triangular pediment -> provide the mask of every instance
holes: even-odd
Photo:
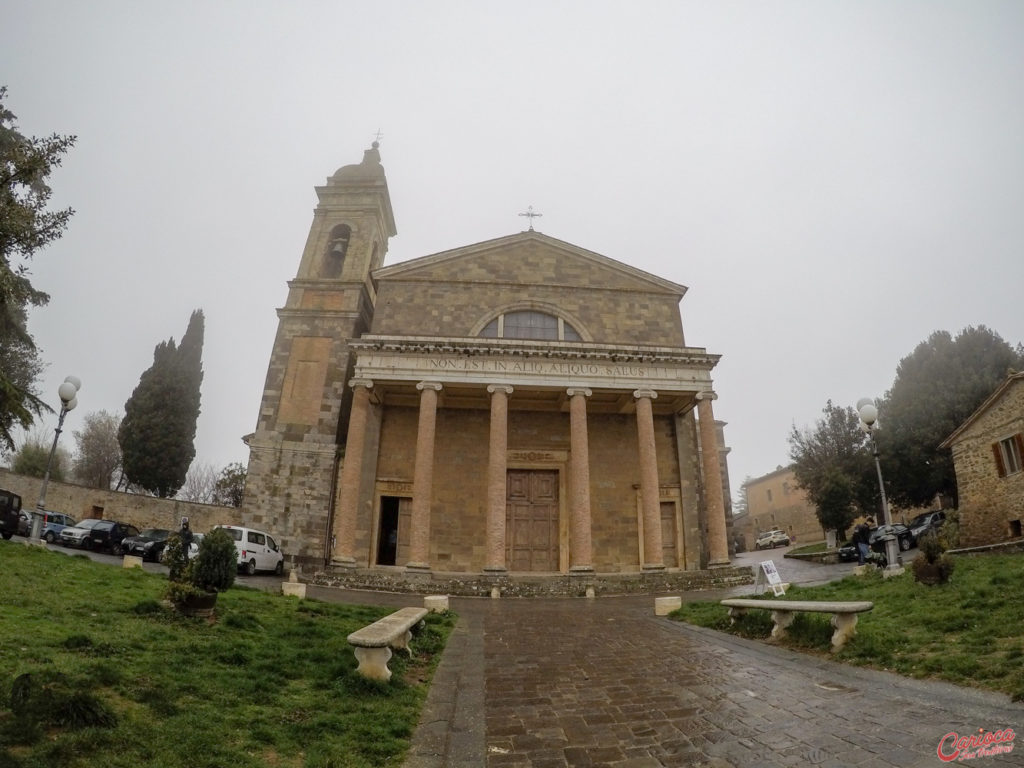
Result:
[[[602,255],[534,231],[529,231],[437,253],[383,268],[374,272],[375,279],[439,282],[489,282],[606,289],[668,294],[681,297],[687,292],[685,287]]]

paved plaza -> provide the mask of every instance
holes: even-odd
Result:
[[[627,768],[690,766],[753,768],[775,766],[941,766],[936,749],[947,733],[966,735],[1008,728],[1024,731],[1024,708],[1003,696],[862,669],[654,617],[652,596],[587,599],[514,600],[452,599],[452,606],[460,618],[438,670],[405,768],[616,766]],[[802,582],[832,579],[853,566],[801,566],[773,555],[784,580]],[[969,763],[980,766],[1024,765],[1023,743],[1008,755],[978,757]],[[413,596],[344,593],[361,601],[409,604]],[[771,553],[753,553],[751,562],[772,557]],[[713,599],[727,593],[698,595]]]

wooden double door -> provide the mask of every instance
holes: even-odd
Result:
[[[559,501],[558,497],[559,475],[558,470],[528,470],[514,469],[507,472],[506,524],[506,567],[512,571],[559,572]]]

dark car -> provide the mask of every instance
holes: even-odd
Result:
[[[844,562],[856,561],[858,558],[856,545],[851,542],[847,542],[838,548],[837,552],[839,561]]]
[[[116,521],[90,518],[82,521],[75,526],[71,526],[62,530],[60,534],[60,542],[66,546],[75,546],[92,550],[105,550],[115,554],[120,554],[122,541],[127,537],[139,535],[139,530],[134,526]]]
[[[137,535],[129,536],[124,539],[121,546],[123,554],[137,556],[143,559],[155,562],[159,561],[172,532],[166,529],[149,528],[143,530]]]
[[[898,547],[901,551],[908,551],[916,542],[910,530],[902,524],[893,524],[892,529],[893,534],[897,537]],[[886,553],[883,527],[871,529],[869,537],[869,547],[871,551],[884,555]],[[842,562],[849,562],[859,560],[855,543],[848,542],[837,548],[838,559]]]
[[[30,535],[33,518],[32,512],[26,509],[21,509],[23,510],[19,513],[17,529],[17,535],[24,537],[28,537]]]
[[[22,502],[20,495],[4,490],[0,490],[0,535],[4,539],[9,539],[18,532],[19,518]]]
[[[898,549],[902,551],[908,551],[916,542],[908,526],[896,523],[891,526],[891,533],[896,536],[898,543]],[[871,550],[884,554],[885,552],[885,527],[883,526],[873,530],[870,535],[869,546]]]
[[[945,512],[942,510],[934,510],[916,516],[911,520],[908,526],[915,542],[923,535],[929,531],[936,531],[942,526],[945,521]]]

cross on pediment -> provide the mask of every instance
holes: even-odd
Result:
[[[517,214],[522,217],[527,217],[529,221],[529,231],[534,231],[533,220],[535,218],[542,217],[543,214],[534,211],[531,204],[528,208],[527,212]]]

